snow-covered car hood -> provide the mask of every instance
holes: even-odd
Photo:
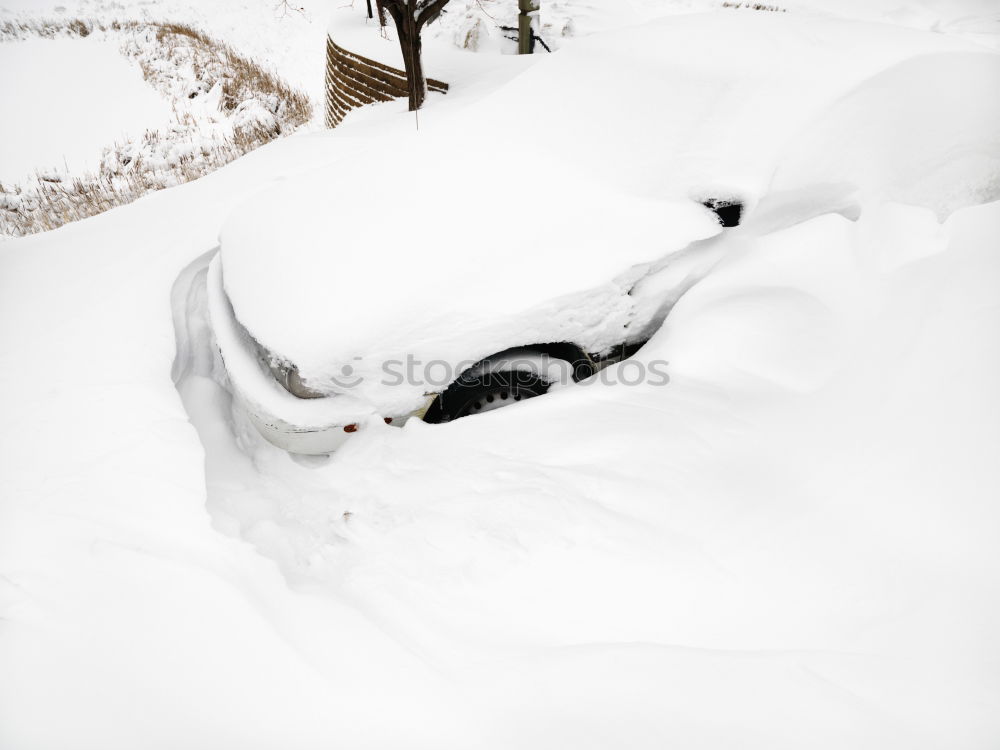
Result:
[[[446,177],[474,162],[466,153],[444,152],[414,142],[415,153],[405,160],[357,157],[373,165],[342,165],[356,176],[350,180],[338,179],[339,169],[324,170],[269,189],[240,207],[226,223],[221,238],[225,286],[239,320],[265,347],[296,364],[308,378],[355,358],[399,358],[409,353],[438,358],[483,356],[513,344],[540,341],[582,340],[612,343],[622,340],[629,307],[623,298],[651,261],[720,230],[713,216],[696,202],[663,201],[607,190],[584,174],[568,175],[564,164],[541,167],[555,178],[520,190],[516,170],[509,170],[472,191],[443,190],[434,174]],[[386,179],[399,182],[387,190]]]

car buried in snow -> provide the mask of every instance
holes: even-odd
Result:
[[[413,418],[439,424],[533,398],[555,387],[580,381],[633,354],[654,332],[702,262],[698,242],[721,231],[717,210],[693,200],[657,201],[614,192],[586,179],[566,180],[544,196],[545,210],[525,214],[514,231],[489,226],[496,199],[476,190],[451,194],[443,204],[417,200],[394,207],[390,222],[369,198],[379,187],[371,169],[356,164],[349,179],[332,181],[325,172],[285,181],[242,204],[225,223],[207,281],[211,322],[232,393],[259,432],[272,444],[295,454],[326,454],[375,423],[401,426]],[[427,222],[432,210],[440,211],[439,220]],[[422,227],[415,238],[410,227]]]

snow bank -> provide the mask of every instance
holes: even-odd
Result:
[[[983,91],[1000,90],[1000,61],[994,53],[942,53],[910,59],[878,75],[833,104],[786,146],[770,188],[770,203],[798,203],[801,210],[808,210],[806,204],[838,205],[855,212],[862,204],[890,200],[931,207],[942,220],[958,208],[1000,198],[1000,99],[983,95]]]

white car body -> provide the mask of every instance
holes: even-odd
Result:
[[[531,354],[538,345],[570,344],[597,367],[616,360],[616,353],[647,338],[661,322],[678,291],[691,283],[693,267],[704,265],[709,252],[677,253],[671,262],[633,266],[601,286],[553,300],[542,299],[519,315],[503,315],[495,327],[488,324],[449,337],[449,326],[429,327],[414,337],[413,348],[390,348],[384,343],[398,334],[395,326],[369,330],[371,345],[349,358],[333,359],[326,369],[308,371],[303,380],[323,397],[299,398],[282,385],[274,363],[301,365],[274,344],[266,345],[239,318],[230,299],[224,266],[234,251],[224,231],[222,250],[211,262],[207,280],[210,311],[214,332],[233,390],[255,427],[271,443],[290,452],[302,454],[329,454],[373,420],[401,427],[411,418],[422,418],[435,399],[460,373],[484,369],[483,360],[500,352],[519,351],[518,361],[541,370],[563,360],[533,361]],[[400,381],[388,363],[401,364],[408,356],[424,362],[431,360],[451,376],[435,383]],[[693,204],[696,217],[704,214],[702,228],[712,232],[714,219],[706,209]],[[571,379],[566,373],[547,373],[544,379],[565,383]],[[435,296],[424,299],[430,318],[442,313],[434,310]]]

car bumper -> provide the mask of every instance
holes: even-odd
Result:
[[[350,426],[357,428],[347,432],[342,425],[333,425],[328,427],[306,428],[289,424],[271,416],[260,414],[248,408],[246,412],[251,422],[260,434],[271,444],[291,453],[307,455],[322,455],[331,453],[337,450],[349,440],[364,431],[368,426],[363,423]],[[405,415],[393,418],[388,424],[392,427],[402,427],[413,415]],[[385,423],[384,419],[373,422],[377,426]]]
[[[275,380],[268,367],[260,359],[257,345],[237,321],[223,287],[220,259],[217,255],[211,262],[207,279],[209,311],[216,342],[224,364],[232,392],[256,429],[270,443],[289,452],[310,455],[326,454],[335,451],[353,436],[375,425],[403,426],[411,417],[422,417],[426,407],[405,414],[383,413],[375,406],[351,395],[333,395],[325,398],[301,399],[288,392]]]

